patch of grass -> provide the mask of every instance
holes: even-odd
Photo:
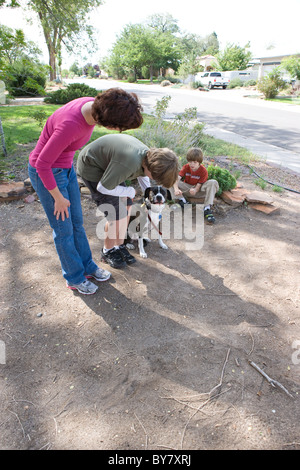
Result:
[[[253,182],[258,186],[263,190],[266,189],[267,185],[267,184],[264,180],[259,178],[260,179],[257,179]]]
[[[16,150],[18,145],[24,145],[36,142],[40,135],[44,122],[60,105],[52,105],[27,106],[18,106],[0,107],[0,112],[8,157],[4,157],[2,147],[0,147],[0,173],[9,173],[13,178],[13,173],[10,168],[13,162],[22,165],[22,159],[24,165],[27,165],[28,159],[28,153],[21,157]],[[198,129],[198,136],[199,140],[197,145],[203,149],[205,156],[209,157],[218,156],[226,156],[245,164],[258,159],[249,151],[236,145],[208,136]],[[166,146],[165,136],[162,128],[159,129],[156,116],[150,115],[144,115],[144,122],[140,129],[125,132],[142,140],[151,128],[150,138],[154,127],[156,130],[156,135],[158,139],[156,146]],[[112,131],[105,128],[96,126],[94,130],[90,142],[104,135],[118,132]],[[177,148],[178,154],[183,160],[188,148]],[[180,138],[180,144],[189,145],[188,140],[183,142],[184,139]],[[75,161],[79,153],[79,150],[75,154]],[[170,125],[166,123],[164,125],[167,129]],[[173,140],[176,135],[171,134]],[[176,124],[180,126],[180,122]]]
[[[281,193],[283,192],[283,188],[277,185],[273,185],[272,188],[273,191],[276,192]]]
[[[300,96],[296,97],[292,96],[278,96],[275,98],[267,101],[272,101],[276,102],[287,103],[296,105],[300,105]]]
[[[160,83],[157,79],[153,79],[152,83],[150,80],[151,79],[139,79],[136,81],[132,83],[138,84],[149,85],[151,85],[155,84],[159,85]],[[120,82],[127,83],[131,83],[130,81],[126,79],[121,79],[123,80],[117,80]]]
[[[260,159],[259,157],[248,150],[235,144],[230,143],[204,134],[202,139],[201,146],[204,151],[205,157],[226,156],[233,159],[233,160],[237,160],[244,164],[248,164],[252,162],[256,161]]]
[[[5,142],[8,154],[11,154],[16,148],[16,144],[27,144],[37,140],[41,132],[41,129],[37,121],[33,116],[33,113],[37,111],[37,106],[10,106],[8,107],[0,107],[0,114],[4,132]],[[46,105],[40,107],[47,116],[48,118],[59,106],[55,105]],[[0,152],[2,152],[2,147]]]

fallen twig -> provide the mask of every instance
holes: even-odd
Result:
[[[218,383],[209,393],[210,397],[215,390],[219,389],[216,395],[216,396],[220,394],[221,389],[223,381],[224,372],[226,365],[228,361],[228,359],[230,352],[230,347],[227,352],[226,359],[225,359],[221,374],[219,385]]]
[[[249,361],[249,364],[257,370],[275,389],[276,387],[276,386],[283,390],[286,394],[292,398],[294,398],[283,385],[279,382],[269,377],[263,370],[252,361]]]
[[[148,447],[148,435],[146,430],[143,424],[136,414],[135,412],[134,414],[135,416],[143,430],[145,434],[146,439],[146,443],[145,447],[146,451]]]
[[[222,387],[225,368],[228,361],[229,354],[230,352],[230,347],[227,352],[226,358],[224,362],[222,370],[220,379],[219,384],[212,388],[210,392],[208,393],[209,397],[206,401],[199,405],[199,407],[192,413],[187,422],[185,426],[182,434],[181,443],[181,450],[183,447],[183,443],[185,435],[186,430],[191,420],[206,404],[220,396],[221,392],[221,387]],[[212,396],[212,393],[217,390],[216,394]],[[227,390],[226,391],[222,393],[225,393]]]

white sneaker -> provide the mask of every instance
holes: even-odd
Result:
[[[97,291],[98,287],[98,286],[87,280],[79,284],[69,284],[67,281],[67,286],[69,289],[76,290],[80,293],[82,294],[89,295],[93,294]]]
[[[98,281],[105,281],[109,279],[111,275],[112,274],[108,271],[98,267],[96,271],[95,272],[85,276],[88,279],[93,278]]]

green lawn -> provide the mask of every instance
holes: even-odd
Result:
[[[27,152],[16,152],[17,146],[36,142],[39,137],[46,118],[52,114],[60,105],[33,105],[31,106],[22,106],[0,107],[0,115],[4,132],[5,143],[8,155],[5,159],[2,147],[0,145],[0,173],[9,174],[10,170],[10,163],[17,160],[22,164],[21,160],[24,159],[24,164],[27,164],[28,156]],[[219,155],[227,155],[228,157],[237,158],[242,161],[249,161],[255,156],[245,149],[229,143],[203,135],[203,148],[205,156],[211,157]],[[111,131],[103,127],[96,126],[92,135],[92,141],[106,134],[117,132]],[[145,125],[155,119],[153,116],[144,115],[144,121]],[[77,151],[74,158],[78,155]],[[134,131],[128,131],[129,134]]]
[[[278,96],[274,99],[269,101],[283,102],[281,103],[288,103],[296,105],[300,105],[300,97],[284,96]]]

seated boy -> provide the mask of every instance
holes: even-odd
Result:
[[[102,252],[102,260],[115,268],[121,268],[127,264],[131,264],[136,261],[124,245],[124,241],[129,221],[131,208],[135,194],[135,188],[125,185],[125,181],[130,181],[137,178],[143,190],[150,185],[150,177],[158,184],[168,188],[172,187],[177,178],[179,169],[177,156],[170,150],[166,148],[159,149],[155,148],[150,149],[135,137],[124,134],[110,134],[99,138],[92,142],[82,149],[78,157],[77,166],[77,172],[91,192],[92,198],[98,206],[105,205],[104,211],[106,216],[104,246]]]
[[[204,216],[208,223],[215,223],[215,218],[212,213],[211,209],[211,205],[213,205],[215,195],[219,189],[219,185],[217,181],[213,179],[208,180],[208,173],[206,168],[202,165],[203,159],[203,151],[199,148],[192,148],[188,150],[186,157],[188,163],[183,166],[179,173],[177,182],[174,184],[173,189],[175,197],[179,195],[179,203],[182,207],[188,202],[190,197],[194,199],[199,199],[204,197]]]

